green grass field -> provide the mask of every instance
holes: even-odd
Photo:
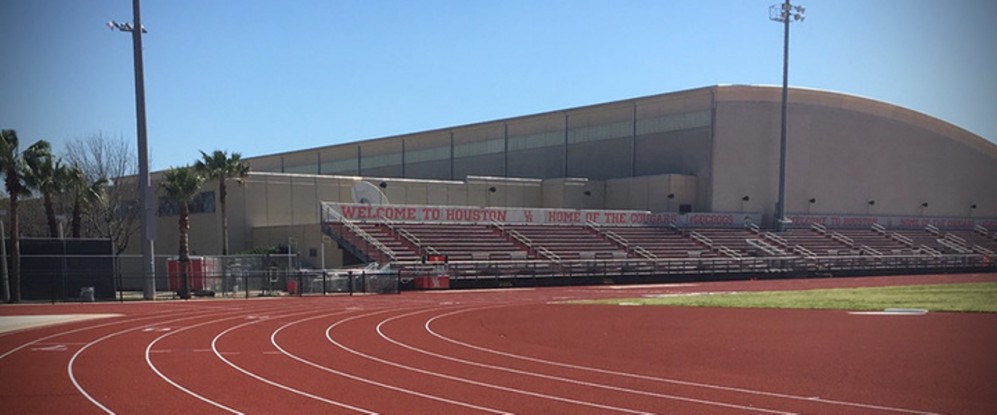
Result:
[[[897,308],[926,309],[933,312],[976,312],[997,313],[997,282],[933,285],[923,285],[838,289],[823,289],[800,291],[709,293],[628,299],[600,300],[595,303],[636,305],[762,308],[821,309],[869,311]]]

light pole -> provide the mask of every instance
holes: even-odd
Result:
[[[785,230],[787,223],[785,206],[786,200],[786,168],[787,146],[787,115],[788,81],[789,35],[789,28],[792,21],[802,22],[805,18],[805,7],[790,5],[790,0],[785,0],[784,3],[770,6],[769,11],[770,19],[784,24],[783,75],[781,117],[780,148],[779,181],[779,194],[776,209],[776,229],[779,233]]]
[[[145,106],[144,76],[142,46],[142,34],[147,31],[141,23],[140,0],[133,0],[133,23],[120,23],[112,21],[108,23],[109,28],[131,33],[133,41],[134,69],[136,96],[136,105],[139,171],[139,191],[141,215],[141,232],[143,259],[143,295],[146,300],[151,300],[155,298],[155,268],[154,249],[155,225],[153,211],[153,195],[149,171]]]
[[[3,302],[5,303],[9,301],[11,297],[7,263],[6,239],[6,235],[3,220],[3,216],[6,216],[6,210],[0,210],[0,267],[2,267],[2,280]]]

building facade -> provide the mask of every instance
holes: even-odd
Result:
[[[354,202],[354,187],[362,180],[377,186],[391,204],[645,210],[653,212],[760,212],[764,226],[771,225],[778,194],[781,89],[774,87],[744,86],[716,86],[416,133],[248,158],[253,172],[244,186],[230,186],[228,214],[231,251],[292,243],[311,266],[324,256],[327,266],[342,264],[343,254],[320,233],[320,202]],[[883,102],[827,91],[791,89],[789,93],[786,211],[791,214],[968,218],[997,218],[997,145],[938,119]],[[217,183],[207,182],[204,189],[205,208],[192,216],[191,247],[200,254],[220,254],[220,221],[214,194]],[[168,214],[159,216],[157,251],[171,252],[176,243],[176,217]]]

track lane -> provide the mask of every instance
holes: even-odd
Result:
[[[465,311],[483,311],[481,306],[443,312],[419,316],[415,313],[397,316],[384,320],[377,327],[378,333],[389,342],[424,355],[469,367],[468,369],[492,371],[502,378],[521,376],[534,390],[572,395],[610,405],[636,405],[647,411],[658,411],[664,407],[671,413],[708,413],[712,411],[732,411],[746,413],[790,414],[797,413],[787,409],[779,409],[706,395],[699,391],[677,390],[608,374],[543,364],[522,359],[514,359],[495,353],[482,353],[472,348],[460,347],[430,335],[425,328],[430,320],[440,315],[444,316]]]
[[[374,325],[381,317],[373,314],[343,320],[329,326],[326,330],[326,336],[330,343],[361,358],[380,365],[376,371],[379,375],[404,381],[407,387],[416,390],[426,390],[428,384],[436,385],[428,389],[435,391],[447,391],[459,399],[475,399],[475,403],[490,406],[502,404],[501,408],[518,413],[554,412],[559,413],[646,413],[644,411],[533,391],[529,384],[524,384],[518,380],[499,377],[487,372],[468,370],[465,366],[442,363],[385,342],[376,332]]]
[[[853,389],[851,397],[841,394],[841,386],[830,380],[836,377],[809,377],[798,371],[809,366],[822,371],[821,365],[805,364],[805,360],[820,362],[819,356],[843,347],[833,343],[809,349],[826,341],[820,338],[798,343],[790,339],[785,340],[800,347],[794,352],[780,345],[767,351],[757,350],[762,344],[754,344],[757,340],[746,338],[742,342],[722,340],[713,345],[696,338],[685,341],[670,340],[666,333],[661,337],[645,334],[644,341],[660,345],[660,352],[641,346],[626,349],[623,343],[601,341],[605,345],[578,347],[574,343],[561,345],[581,353],[564,353],[542,338],[580,338],[583,332],[594,334],[607,332],[617,336],[622,329],[618,324],[633,320],[650,321],[647,317],[629,316],[635,310],[628,308],[618,318],[606,317],[604,321],[595,321],[585,329],[557,330],[565,325],[568,317],[586,320],[585,314],[576,309],[552,313],[558,308],[544,307],[528,311],[516,310],[514,306],[503,306],[503,311],[482,310],[480,315],[468,310],[463,317],[460,312],[431,321],[427,328],[446,341],[486,353],[543,365],[575,369],[645,381],[658,389],[663,383],[690,396],[729,396],[736,401],[806,413],[901,413],[928,414],[936,411],[911,408],[916,395],[906,393],[904,398],[861,399],[862,388]],[[774,313],[784,319],[793,314],[799,315],[801,325],[795,328],[768,328],[773,331],[806,333],[807,319],[822,316],[834,316],[840,327],[826,329],[845,333],[853,327],[846,313],[837,312],[741,310],[741,313],[760,316]],[[531,330],[530,334],[509,332],[508,336],[519,342],[503,341],[502,334],[507,326],[495,325],[495,314],[510,318],[538,318],[537,324],[552,328],[553,333]],[[725,320],[700,319],[705,315],[716,314],[730,315],[727,310],[646,308],[642,310],[665,319],[671,313],[681,316],[687,311],[699,317],[676,317],[695,325],[716,325]],[[734,319],[734,326],[729,322],[718,331],[737,333],[736,324],[755,324]],[[885,372],[861,374],[862,379],[883,379]],[[557,322],[543,320],[543,315],[558,314]],[[779,356],[792,357],[786,363],[778,364]],[[789,367],[801,375],[794,376],[784,371]],[[699,352],[685,343],[701,345]],[[648,334],[656,329],[640,328]],[[640,337],[631,333],[623,337],[631,338]],[[742,326],[741,331],[756,331]],[[840,369],[855,370],[855,365]],[[849,373],[836,370],[842,377]],[[707,338],[717,338],[707,331]],[[880,329],[870,328],[872,334]],[[889,391],[879,390],[881,396]],[[448,322],[446,318],[461,320]]]
[[[179,412],[192,410],[202,413],[217,413],[217,407],[192,398],[162,380],[147,366],[145,350],[146,345],[162,334],[226,317],[245,313],[244,309],[239,308],[222,312],[213,309],[180,317],[142,324],[138,324],[106,334],[85,344],[76,351],[66,366],[67,373],[77,390],[95,406],[105,413],[125,412],[129,413],[157,411]],[[187,370],[197,370],[181,362],[177,365]]]

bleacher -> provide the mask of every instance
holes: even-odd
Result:
[[[828,272],[865,270],[875,272],[952,269],[991,269],[997,242],[994,235],[984,230],[948,232],[930,228],[923,230],[888,230],[880,226],[867,229],[794,228],[777,234],[751,225],[746,228],[684,228],[652,226],[563,225],[484,222],[480,223],[417,223],[380,221],[344,221],[325,223],[326,232],[344,248],[350,250],[362,259],[417,273],[434,268],[423,264],[423,256],[444,255],[449,259],[449,270],[455,278],[461,279],[546,278],[589,276],[595,278],[632,275],[716,275],[799,272],[822,275]]]
[[[943,253],[953,253],[948,247],[938,242],[938,239],[942,239],[943,235],[934,233],[926,229],[921,231],[898,231],[898,233],[914,242],[914,248],[920,248],[927,247],[929,252],[932,250]]]
[[[404,240],[398,237],[386,226],[382,224],[370,223],[361,223],[354,224],[360,229],[378,241],[382,245],[388,248],[394,255],[394,261],[409,261],[419,259],[421,255],[416,247]]]
[[[700,257],[706,258],[718,256],[709,247],[697,242],[679,231],[663,227],[603,227],[602,229],[612,232],[625,240],[631,249],[638,247],[642,248],[657,258],[683,258]]]
[[[836,232],[846,237],[853,242],[853,249],[865,246],[882,255],[894,255],[913,254],[913,248],[891,237],[889,232],[882,233],[872,229],[843,229]]]
[[[403,224],[396,225],[399,230],[411,234],[424,249],[432,250],[439,254],[446,255],[451,261],[528,259],[528,247],[522,246],[509,239],[505,238],[499,231],[489,225],[469,224],[462,225],[456,224]]]
[[[831,256],[846,253],[844,252],[853,249],[838,239],[834,239],[830,234],[812,228],[808,229],[790,229],[778,235],[784,239],[792,246],[798,245],[818,256]]]
[[[757,253],[757,248],[749,243],[748,240],[758,240],[762,238],[759,235],[747,229],[702,228],[689,231],[695,232],[709,240],[715,246],[722,246],[734,251],[743,256],[751,256]]]
[[[628,256],[626,249],[611,241],[603,238],[593,229],[581,226],[537,225],[511,225],[507,228],[513,230],[529,240],[534,248],[542,248],[552,253],[562,260],[583,259],[622,259]]]

